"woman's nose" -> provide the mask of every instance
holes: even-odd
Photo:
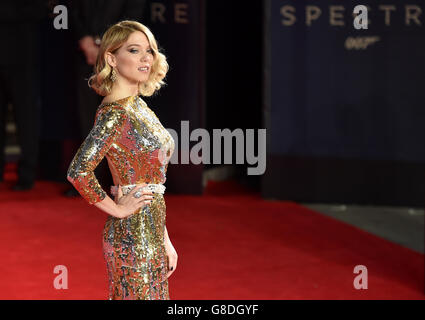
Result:
[[[142,55],[141,60],[141,61],[145,61],[149,59],[149,55],[150,54],[146,53]]]

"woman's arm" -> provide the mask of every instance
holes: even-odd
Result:
[[[136,187],[128,194],[124,197],[120,186],[118,193],[117,202],[112,200],[101,187],[94,174],[94,170],[107,153],[111,146],[118,138],[122,133],[127,122],[127,116],[125,110],[119,106],[110,105],[105,107],[98,112],[94,126],[74,157],[69,167],[67,177],[83,198],[103,211],[117,218],[125,218],[141,207],[149,203],[153,197],[151,192],[147,191],[142,191],[142,195],[139,199],[134,197],[134,193],[139,191],[139,186],[142,187],[147,184],[141,184]]]
[[[134,198],[134,194],[141,189],[138,188],[147,185],[145,184],[139,184],[127,195],[123,197],[122,191],[120,186],[117,198],[117,203],[111,199],[108,195],[101,201],[94,204],[98,208],[107,213],[115,217],[120,218],[124,218],[134,213],[138,209],[143,206],[151,202],[153,198],[152,193],[153,192],[145,191],[142,192],[143,195],[139,198]]]
[[[97,206],[110,214],[114,213],[117,208],[114,208],[112,199],[107,200],[107,194],[101,187],[94,174],[94,170],[107,153],[111,146],[119,137],[127,120],[127,116],[124,109],[119,106],[112,105],[104,107],[98,112],[94,126],[85,140],[75,155],[69,167],[67,174],[67,178],[81,195],[85,199],[91,204],[94,204],[106,200]]]
[[[122,213],[120,210],[120,209],[116,203],[107,195],[106,196],[102,201],[93,204],[96,206],[96,207],[105,212],[115,217],[120,218],[122,217]]]
[[[142,195],[139,199],[134,197],[134,193],[139,191],[139,186],[142,187],[146,184],[141,184],[136,187],[128,194],[124,197],[120,186],[118,193],[117,201],[112,200],[101,187],[94,174],[94,170],[106,154],[112,145],[122,133],[127,122],[127,116],[125,110],[121,107],[112,105],[103,108],[98,113],[94,126],[74,157],[69,167],[67,177],[83,198],[103,211],[117,218],[125,218],[141,207],[149,203],[153,198],[152,193],[148,191],[142,191]]]
[[[177,266],[178,256],[176,251],[170,240],[166,226],[165,225],[164,234],[164,242],[166,253],[168,260],[168,267],[167,278],[175,271]]]
[[[164,234],[165,242],[170,241],[168,233],[166,226],[165,227]]]

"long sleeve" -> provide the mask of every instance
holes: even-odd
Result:
[[[97,114],[94,126],[85,140],[75,155],[68,169],[67,178],[73,185],[81,195],[85,199],[91,204],[101,201],[106,197],[106,193],[101,187],[94,174],[94,170],[107,153],[111,146],[120,136],[128,120],[128,117],[125,111],[121,106],[113,105],[108,105],[100,109]]]

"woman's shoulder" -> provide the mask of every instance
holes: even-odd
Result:
[[[102,102],[97,109],[96,115],[97,114],[107,112],[111,112],[126,113],[127,109],[127,107],[133,103],[136,98],[135,96],[129,96],[131,97],[127,97],[116,100]]]
[[[113,116],[117,116],[122,117],[126,116],[127,111],[126,110],[124,106],[116,103],[109,103],[111,104],[104,105],[100,105],[97,109],[96,114],[96,118],[102,117],[106,117],[109,118]]]

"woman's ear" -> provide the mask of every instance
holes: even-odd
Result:
[[[115,57],[112,53],[108,52],[105,53],[106,61],[110,66],[111,68],[116,67],[116,61]]]

